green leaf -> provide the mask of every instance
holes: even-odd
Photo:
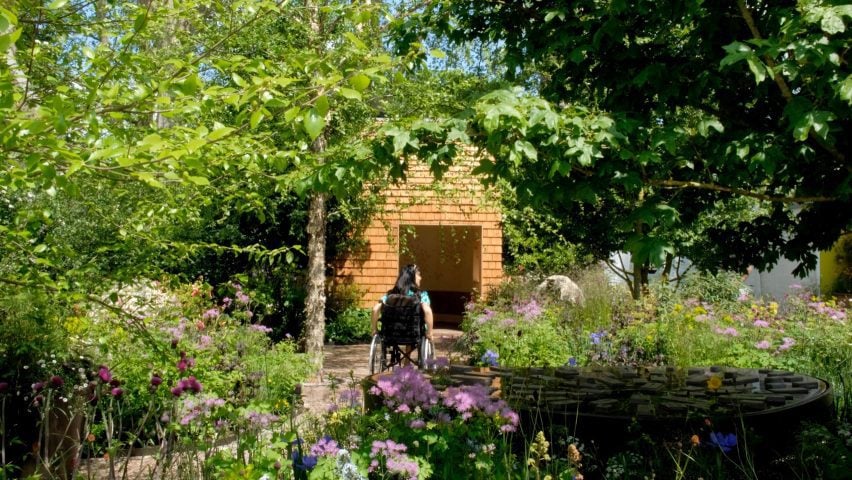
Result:
[[[20,37],[23,30],[24,29],[20,28],[10,33],[5,35],[0,35],[0,52],[5,52],[11,45],[15,44]]]
[[[339,88],[339,94],[345,98],[356,100],[362,100],[362,94],[356,90],[347,88]]]
[[[430,54],[432,57],[441,59],[446,58],[446,55],[442,50],[438,49],[432,49],[431,51],[430,49]]]
[[[721,134],[724,130],[724,127],[717,119],[713,118],[704,118],[699,122],[698,127],[699,132],[701,136],[706,137],[709,135],[709,129],[712,128]]]
[[[324,117],[328,112],[330,108],[329,103],[329,98],[325,95],[321,95],[316,99],[314,107],[319,114]]]
[[[731,65],[749,57],[754,56],[754,52],[751,47],[744,43],[740,42],[734,42],[723,47],[723,48],[728,54],[720,61],[720,68]]]
[[[828,8],[824,12],[820,25],[822,30],[827,34],[832,35],[842,33],[845,31],[845,25],[843,20],[834,9]]]
[[[231,76],[231,77],[236,84],[237,85],[241,87],[247,87],[248,83],[237,73],[233,72]]]
[[[364,50],[368,49],[367,45],[357,37],[353,32],[347,32],[343,34],[355,47],[359,49]]]
[[[7,11],[4,9],[0,9],[0,32],[4,32],[13,24],[11,20],[7,15]]]
[[[250,120],[250,128],[255,129],[264,118],[264,112],[262,108],[252,113]]]
[[[285,122],[289,122],[288,123],[292,121],[300,114],[301,110],[298,106],[294,106],[286,111],[284,114],[284,118]]]
[[[523,140],[517,140],[514,145],[515,150],[523,153],[528,159],[533,160],[537,160],[537,151],[535,147],[529,141]]]
[[[325,126],[325,121],[324,116],[319,114],[316,109],[311,108],[303,118],[303,125],[305,130],[313,142],[321,133]]]
[[[154,177],[153,173],[149,172],[135,172],[132,174],[150,186],[161,189],[166,187]]]
[[[349,84],[357,91],[362,92],[368,88],[371,82],[370,77],[362,73],[358,73],[349,78]]]
[[[840,98],[844,100],[852,106],[852,75],[849,75],[839,86],[839,90]]]
[[[133,31],[138,32],[144,29],[147,24],[148,17],[147,12],[148,11],[144,11],[135,17],[133,28],[135,30]]]
[[[205,177],[201,176],[187,176],[187,179],[194,184],[200,186],[205,186],[210,185],[210,184],[209,180]]]
[[[48,4],[46,8],[50,10],[60,9],[61,8],[65,6],[68,2],[68,0],[53,0],[52,2]]]
[[[216,141],[226,136],[235,130],[234,128],[225,126],[221,126],[216,128],[207,136],[207,140],[211,142]]]
[[[755,56],[750,56],[746,58],[746,60],[748,65],[755,78],[756,83],[759,84],[765,80],[768,68]]]

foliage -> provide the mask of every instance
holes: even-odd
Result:
[[[253,312],[253,299],[237,284],[230,284],[230,294],[213,305],[210,287],[200,283],[169,289],[163,283],[136,284],[117,291],[114,301],[123,308],[105,308],[98,304],[78,303],[60,327],[64,335],[53,339],[62,350],[54,354],[47,344],[3,340],[4,369],[28,373],[28,378],[3,375],[3,401],[11,400],[2,424],[8,428],[15,426],[18,432],[34,431],[38,437],[3,437],[4,449],[8,442],[19,441],[28,446],[39,442],[46,447],[34,455],[37,462],[48,466],[67,453],[48,450],[50,435],[63,435],[54,419],[59,411],[70,417],[84,417],[87,456],[109,454],[112,469],[120,451],[132,446],[175,444],[184,447],[213,449],[216,441],[236,434],[247,443],[240,443],[239,449],[254,449],[250,442],[259,442],[255,433],[268,427],[269,419],[292,411],[296,386],[311,373],[310,365],[291,340],[273,344],[268,336],[272,329],[256,322],[260,317]],[[156,468],[186,468],[199,473],[209,467],[197,465],[197,458],[178,456],[160,459]],[[2,326],[37,325],[19,306]],[[44,348],[18,357],[11,354],[28,345]]]
[[[587,304],[574,306],[556,304],[534,296],[528,287],[506,286],[493,298],[469,312],[463,324],[466,351],[471,359],[478,360],[488,351],[505,366],[555,366],[567,363],[696,366],[722,365],[749,368],[775,368],[805,373],[827,380],[832,386],[839,418],[848,418],[852,401],[849,386],[852,381],[852,359],[848,347],[852,337],[847,309],[833,300],[822,300],[794,285],[783,303],[753,299],[736,274],[697,275],[685,284],[684,290],[676,292],[671,285],[656,285],[649,296],[636,303],[612,301],[626,294],[590,276],[581,279]],[[535,323],[525,319],[531,313]]]
[[[844,126],[849,123],[850,73],[845,58],[852,12],[847,7],[821,1],[778,4],[772,2],[713,4],[705,2],[613,2],[593,0],[497,3],[446,0],[429,3],[417,16],[393,24],[402,48],[430,34],[444,35],[452,40],[489,42],[503,54],[506,76],[522,88],[497,90],[481,97],[470,109],[428,130],[385,131],[386,145],[407,143],[404,153],[429,157],[443,138],[468,141],[483,151],[479,172],[493,181],[508,181],[523,205],[550,210],[558,219],[579,215],[582,230],[587,212],[607,221],[588,242],[620,245],[644,269],[664,263],[666,256],[686,253],[705,270],[727,268],[743,272],[749,264],[761,268],[774,264],[781,255],[800,262],[799,273],[815,267],[815,250],[828,248],[850,224],[850,175]],[[706,223],[717,208],[736,212],[715,226]],[[704,229],[706,241],[695,241],[694,232]],[[567,237],[574,225],[567,221],[561,233]],[[432,169],[440,172],[446,165],[433,161]]]
[[[839,275],[832,288],[832,292],[837,293],[852,293],[852,238],[848,235],[843,237],[839,240],[840,244],[840,252],[838,255],[837,260],[841,267]]]
[[[326,340],[331,343],[338,344],[342,344],[363,343],[371,338],[371,317],[370,310],[362,308],[353,307],[347,309],[340,313],[337,317],[330,319],[326,327]]]

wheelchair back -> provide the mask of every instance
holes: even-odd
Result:
[[[381,314],[381,335],[385,342],[391,344],[406,344],[413,345],[418,343],[424,334],[423,313],[419,296],[415,295],[389,294],[383,304]]]

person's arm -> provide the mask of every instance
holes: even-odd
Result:
[[[379,302],[372,308],[371,317],[371,333],[374,337],[378,332],[378,321],[383,303]]]
[[[426,336],[427,339],[432,340],[433,330],[433,313],[430,304],[426,303],[421,303],[422,311],[423,309],[424,319],[427,327]]]

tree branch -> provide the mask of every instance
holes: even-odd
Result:
[[[839,200],[835,197],[824,197],[820,196],[806,197],[795,197],[775,196],[763,193],[760,193],[738,188],[728,187],[712,183],[707,183],[695,181],[685,181],[669,179],[665,180],[646,179],[644,182],[649,185],[665,188],[689,188],[700,189],[731,193],[743,196],[771,202],[792,203],[812,203],[833,202]]]
[[[774,59],[767,54],[763,54],[763,58],[766,63],[771,69],[773,74],[773,78],[786,102],[789,103],[793,100],[793,94],[780,72]],[[764,40],[757,27],[753,17],[744,0],[737,0],[737,4],[742,16],[755,40]],[[837,160],[843,164],[845,161],[845,156],[834,146],[829,144],[823,139],[817,135],[812,128],[809,132],[809,137],[813,140]]]

